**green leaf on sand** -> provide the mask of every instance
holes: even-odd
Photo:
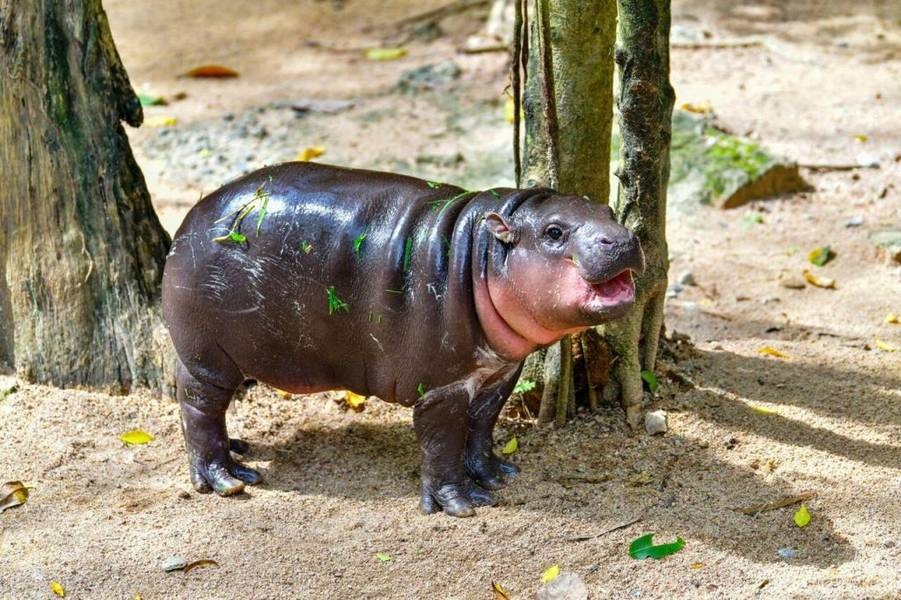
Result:
[[[797,527],[802,528],[808,525],[811,519],[811,516],[805,504],[802,503],[799,508],[795,513],[793,518],[795,523]]]
[[[649,533],[634,540],[629,547],[629,553],[632,558],[638,560],[647,558],[660,559],[673,554],[682,549],[685,545],[685,541],[681,537],[677,537],[675,542],[663,544],[654,545],[652,541],[653,533]]]
[[[511,455],[518,450],[518,441],[515,435],[503,446],[502,451],[503,455]]]
[[[641,373],[641,377],[643,381],[647,384],[651,392],[651,393],[655,393],[659,386],[658,380],[654,372],[649,370],[642,370]]]
[[[375,556],[379,561],[384,562],[388,562],[392,561],[392,558],[388,553],[384,552],[378,552]]]
[[[829,245],[824,245],[819,247],[818,247],[809,252],[808,259],[811,264],[822,267],[830,261],[836,256],[836,252],[832,251]]]
[[[128,445],[143,445],[149,443],[155,439],[153,435],[139,429],[135,429],[124,432],[118,437],[122,442]]]

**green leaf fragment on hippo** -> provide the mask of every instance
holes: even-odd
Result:
[[[395,289],[389,288],[385,290],[387,293],[398,294],[403,294],[405,290],[401,289]]]
[[[647,383],[649,390],[650,388],[651,393],[655,393],[659,386],[659,382],[654,372],[649,370],[642,370],[641,373],[641,377],[644,382]]]
[[[513,393],[520,394],[528,392],[536,388],[537,382],[527,379],[520,379],[516,384],[513,390]]]
[[[412,238],[408,237],[405,242],[403,257],[402,262],[402,269],[404,273],[408,272],[410,267],[412,251],[413,242]]]
[[[487,191],[489,192],[488,193],[495,197],[499,199],[501,197],[499,192],[495,189],[491,189]]]
[[[308,241],[304,240],[303,239],[300,243],[300,249],[304,254],[308,254],[312,251],[313,247]]]
[[[678,536],[675,542],[656,545],[652,543],[653,533],[649,533],[634,540],[629,547],[629,553],[632,558],[638,560],[648,558],[652,558],[658,560],[675,553],[682,549],[685,545],[685,540]]]
[[[435,189],[440,188],[442,184],[438,182],[427,180],[426,182],[429,188]]]
[[[424,384],[420,382],[417,386],[417,393],[420,398],[424,396],[426,392],[426,388]]]
[[[349,305],[337,296],[334,286],[328,286],[327,291],[328,306],[329,314],[331,315],[340,310],[344,310],[345,312],[349,312]]]
[[[353,251],[355,255],[360,256],[362,246],[368,234],[364,231],[359,234],[353,241]]]

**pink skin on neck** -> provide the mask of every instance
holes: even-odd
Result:
[[[549,330],[534,320],[528,312],[524,309],[507,283],[489,272],[485,279],[473,274],[474,294],[476,312],[483,331],[491,348],[507,360],[520,361],[540,346],[548,345],[560,340],[566,333],[576,333],[582,331],[588,327],[580,327],[559,331]],[[502,307],[503,315],[498,311],[498,307]]]

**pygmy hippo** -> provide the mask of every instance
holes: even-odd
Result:
[[[413,407],[414,426],[421,448],[421,510],[460,516],[474,515],[474,507],[493,504],[492,493],[517,473],[519,468],[493,453],[493,427],[529,352],[626,313],[635,299],[631,273],[643,270],[643,255],[635,235],[615,221],[612,211],[604,205],[548,189],[497,189],[474,191],[400,175],[306,163],[289,163],[258,170],[231,182],[203,199],[190,211],[175,236],[163,275],[163,313],[177,353],[177,391],[192,483],[197,490],[229,496],[261,481],[261,474],[232,458],[224,415],[235,391],[245,380],[256,380],[296,394],[341,389]]]

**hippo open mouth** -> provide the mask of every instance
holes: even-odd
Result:
[[[584,308],[590,312],[608,312],[615,309],[626,309],[635,301],[635,290],[631,269],[625,269],[618,274],[611,278],[593,283],[583,279],[586,290]]]

